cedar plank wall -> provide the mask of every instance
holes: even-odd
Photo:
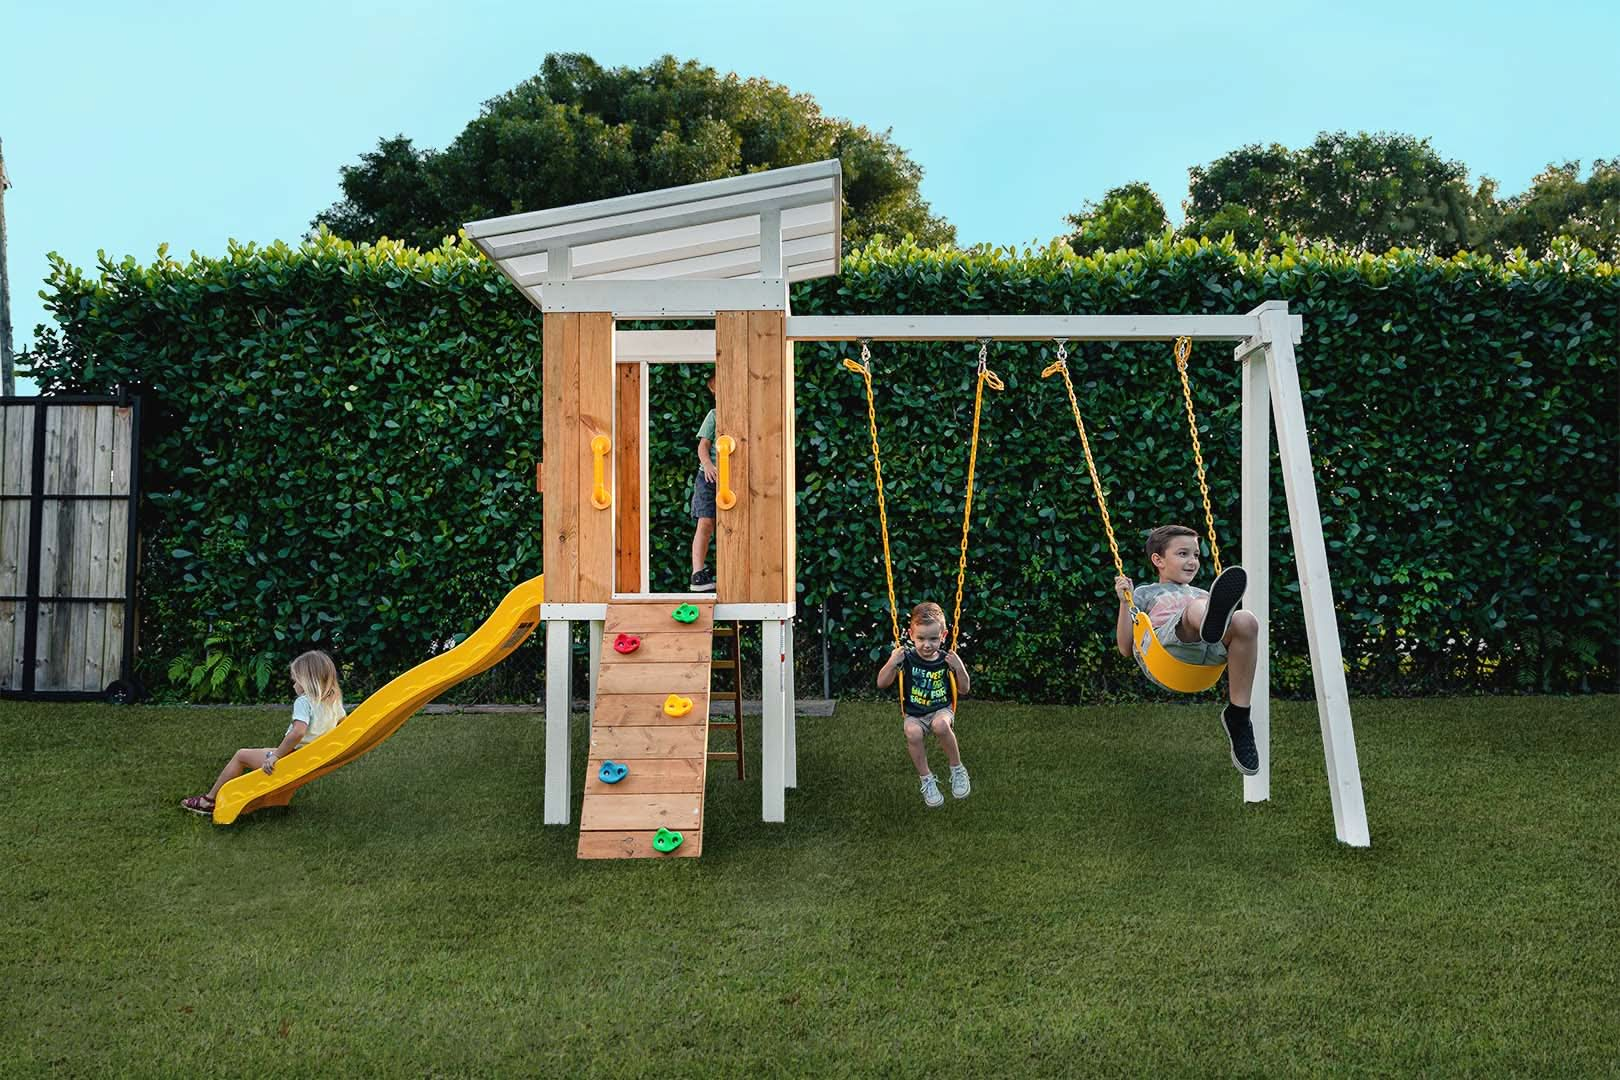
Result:
[[[716,313],[717,436],[730,434],[739,442],[731,465],[732,485],[738,500],[732,510],[718,510],[717,601],[733,603],[789,603],[794,601],[794,495],[791,464],[792,348],[785,336],[785,313],[777,311],[735,312]]]
[[[613,573],[612,510],[597,510],[589,504],[593,483],[592,438],[598,434],[613,436],[613,321],[610,313],[550,313],[543,316],[543,471],[544,565],[548,603],[601,603],[610,600]],[[608,462],[607,483],[612,487],[614,466]]]

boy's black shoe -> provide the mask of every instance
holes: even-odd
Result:
[[[1259,757],[1248,707],[1239,708],[1230,704],[1223,709],[1222,722],[1229,740],[1232,762],[1239,772],[1248,777],[1259,773]]]
[[[714,592],[716,588],[716,580],[714,572],[708,568],[704,567],[690,576],[689,590],[695,592]]]
[[[1207,608],[1200,632],[1201,641],[1211,645],[1223,641],[1233,614],[1237,609],[1246,589],[1247,581],[1246,571],[1240,566],[1233,566],[1225,569],[1212,583]]]

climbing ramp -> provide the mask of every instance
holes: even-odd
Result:
[[[580,824],[579,858],[588,859],[667,857],[696,857],[701,853],[713,633],[713,601],[696,602],[697,618],[687,624],[673,619],[676,601],[619,601],[607,605]],[[654,849],[653,842],[660,827],[682,833],[682,845],[667,854]],[[600,776],[605,760],[623,764],[629,771],[616,783],[607,783]],[[692,700],[690,711],[675,717],[664,706],[671,695]],[[620,652],[621,635],[640,640],[634,651]]]

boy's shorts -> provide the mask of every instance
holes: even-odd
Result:
[[[935,729],[936,718],[942,715],[950,715],[951,711],[947,705],[924,716],[917,716],[906,713],[903,718],[903,727],[914,723],[923,729],[925,735],[938,733]]]
[[[1222,643],[1209,644],[1199,640],[1189,642],[1181,640],[1176,633],[1185,612],[1184,608],[1177,612],[1164,624],[1155,628],[1155,636],[1169,655],[1185,663],[1203,666],[1216,666],[1226,663],[1228,654],[1226,645]]]
[[[690,509],[694,521],[706,518],[712,519],[716,517],[716,484],[705,479],[701,470],[695,474],[690,504]]]

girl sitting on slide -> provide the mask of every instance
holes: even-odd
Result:
[[[184,809],[201,815],[212,815],[219,791],[229,781],[249,770],[260,767],[266,774],[273,774],[277,761],[332,730],[346,716],[336,669],[332,659],[323,651],[310,651],[299,656],[290,664],[290,674],[297,697],[293,705],[292,720],[278,746],[270,748],[243,748],[236,751],[206,794],[186,798],[181,804]]]

